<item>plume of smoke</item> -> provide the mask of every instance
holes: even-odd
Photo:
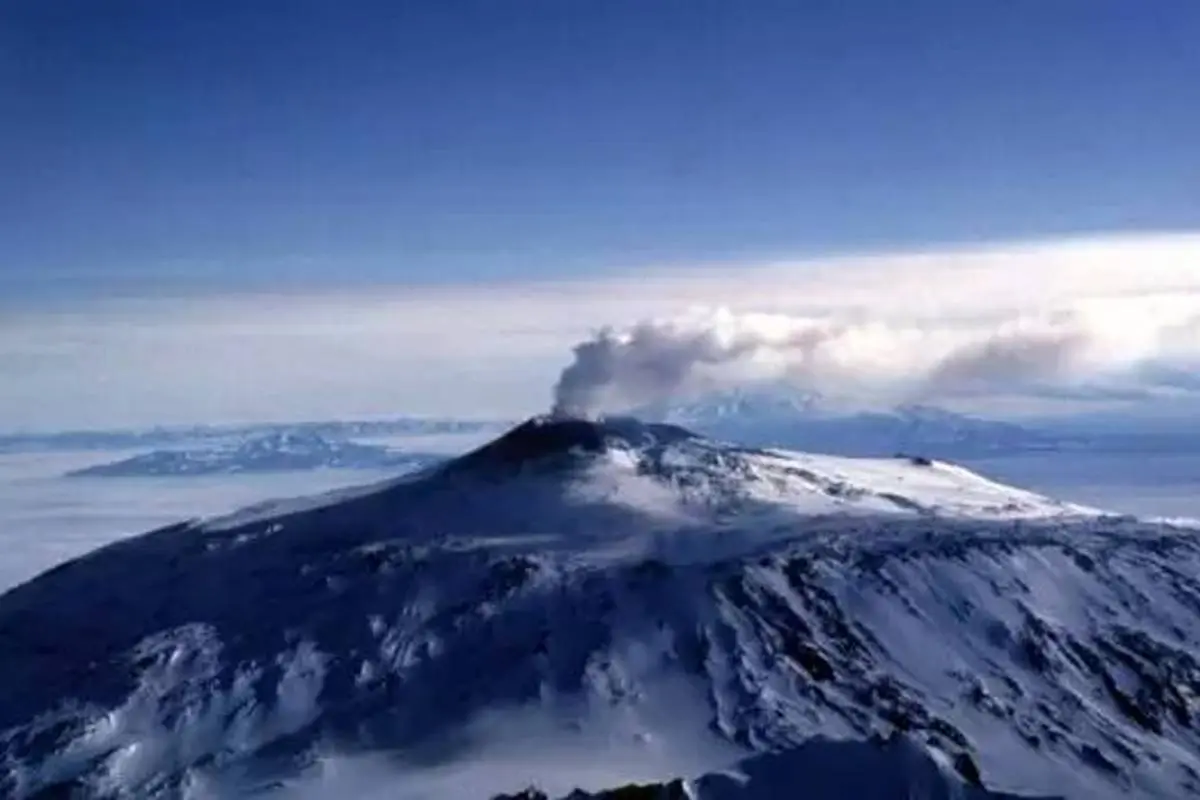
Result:
[[[574,347],[574,359],[562,372],[554,390],[554,415],[588,417],[656,403],[698,391],[760,381],[786,381],[803,390],[893,400],[1057,387],[1142,366],[1167,353],[1172,342],[1195,341],[1197,318],[1194,307],[1183,314],[1165,315],[1159,310],[1100,306],[1001,319],[893,322],[855,318],[820,318],[770,314],[736,314],[724,308],[698,309],[681,317],[641,321],[626,329],[605,328]]]

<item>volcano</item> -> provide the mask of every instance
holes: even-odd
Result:
[[[294,796],[305,787],[327,786],[339,796],[488,798],[534,786],[548,798],[642,782],[695,797],[1188,797],[1200,791],[1200,540],[1193,529],[1122,518],[995,483],[951,464],[929,459],[852,459],[746,447],[710,440],[676,426],[636,421],[535,418],[467,455],[382,484],[305,500],[273,503],[132,537],[70,561],[0,596],[0,790],[12,798]],[[369,764],[384,793],[338,783],[344,763]]]

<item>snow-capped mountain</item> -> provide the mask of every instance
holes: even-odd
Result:
[[[832,414],[826,401],[817,394],[803,392],[786,387],[770,386],[753,388],[739,387],[713,391],[688,399],[678,399],[638,409],[636,414],[638,418],[652,419],[687,426],[716,424],[725,421],[762,420],[783,420]]]
[[[911,452],[946,458],[966,458],[1029,451],[1076,449],[1086,444],[1084,437],[1052,434],[1012,423],[982,419],[928,406],[908,405],[886,410],[847,411],[845,405],[786,388],[771,387],[754,389],[733,389],[705,394],[695,399],[638,409],[636,416],[683,426],[715,437],[752,444],[782,446],[808,451],[867,456]]]
[[[441,457],[427,454],[398,452],[385,447],[328,438],[309,431],[281,431],[228,443],[184,449],[156,450],[113,462],[96,465],[68,473],[73,477],[97,476],[102,477],[176,476],[227,473],[270,472],[336,468],[416,469],[437,462]]]
[[[861,756],[882,797],[988,797],[963,788],[1072,798],[1189,797],[1200,791],[1200,540],[1195,530],[1119,518],[997,484],[950,464],[913,459],[852,459],[719,444],[668,424],[535,419],[465,456],[380,485],[179,525],[122,541],[50,571],[0,597],[0,791],[7,797],[226,797],[252,791],[283,798],[326,785],[338,797],[489,797],[535,785],[549,796],[709,774],[699,798],[802,797],[815,736],[844,742],[847,754],[898,731],[921,754],[895,769],[894,755]],[[835,770],[821,776],[852,797],[858,785]],[[749,781],[722,775],[739,767]]]

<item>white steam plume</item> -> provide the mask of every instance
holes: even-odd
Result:
[[[1184,363],[1200,354],[1200,296],[1101,299],[1056,312],[970,320],[874,320],[850,317],[803,317],[779,314],[736,314],[725,308],[699,309],[680,317],[644,320],[623,331],[607,327],[574,347],[574,360],[561,374],[555,389],[554,414],[588,417],[654,403],[698,391],[760,381],[786,381],[803,390],[890,401],[970,394],[1032,392],[1118,376],[1152,363]]]

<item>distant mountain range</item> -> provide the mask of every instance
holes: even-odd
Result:
[[[414,470],[440,461],[442,457],[430,454],[399,452],[386,447],[328,438],[309,431],[278,432],[249,438],[237,442],[180,449],[156,450],[117,461],[93,466],[69,473],[69,477],[124,477],[179,476],[292,471],[328,468]]]
[[[913,405],[878,411],[844,411],[826,404],[818,397],[776,388],[760,390],[735,390],[710,394],[687,402],[644,407],[634,412],[638,418],[681,425],[713,437],[760,445],[774,445],[810,451],[869,456],[915,453],[944,458],[959,458],[1033,451],[1055,451],[1090,447],[1093,441],[1082,435],[1058,434],[1007,422],[988,420],[927,406]]]
[[[249,437],[275,434],[312,435],[336,439],[353,439],[500,432],[510,425],[511,421],[488,421],[435,418],[404,417],[388,420],[360,421],[324,421],[235,425],[205,425],[105,431],[85,430],[38,433],[14,433],[0,435],[0,453],[50,450],[105,451],[174,446],[217,441],[236,441]]]
[[[1066,420],[1018,423],[986,419],[926,405],[907,405],[888,409],[856,410],[818,396],[775,385],[718,392],[630,410],[629,415],[648,421],[681,425],[713,437],[763,446],[778,446],[833,454],[878,456],[902,453],[949,459],[965,459],[1036,452],[1081,451],[1127,454],[1200,453],[1200,428],[1188,419],[1148,426],[1144,420],[1129,417],[1081,416]],[[434,436],[489,436],[507,429],[511,421],[404,417],[389,420],[274,423],[233,426],[200,426],[130,430],[0,434],[0,453],[51,451],[89,451],[148,450],[163,451],[140,456],[128,467],[194,474],[190,469],[173,470],[187,460],[175,454],[188,451],[204,462],[210,454],[262,437],[318,437],[332,441]],[[379,455],[362,450],[350,459],[374,466]],[[327,466],[320,458],[315,466]]]

